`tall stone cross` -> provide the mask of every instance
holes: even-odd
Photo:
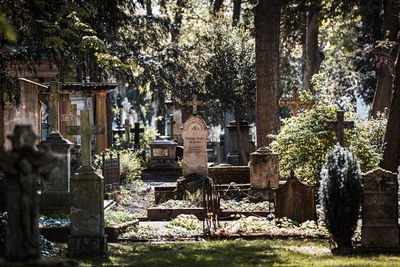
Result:
[[[67,105],[67,114],[62,114],[61,119],[65,124],[65,127],[77,125],[78,121],[80,117],[77,113],[77,104],[70,104],[72,105]],[[67,135],[65,138],[76,143],[76,137],[71,138],[71,137]],[[75,140],[70,140],[73,139]]]
[[[193,110],[192,114],[195,115],[197,114],[197,106],[202,106],[203,104],[203,102],[202,101],[198,101],[197,99],[197,95],[193,95],[193,100],[189,102],[186,103],[187,106],[192,106],[193,108]]]
[[[51,132],[54,133],[59,132],[59,102],[62,101],[69,101],[69,94],[60,94],[58,91],[58,82],[50,82],[50,93],[48,94],[43,94],[39,95],[39,100],[42,101],[48,101],[50,104]]]
[[[344,121],[344,111],[340,110],[338,110],[337,113],[337,120],[335,121],[328,121],[327,129],[334,129],[336,132],[336,138],[338,143],[342,146],[344,146],[344,129],[349,129],[354,128],[354,121]]]
[[[144,129],[142,128],[140,128],[140,124],[139,123],[135,123],[134,126],[135,126],[132,130],[132,131],[134,134],[134,147],[135,149],[139,149],[140,147],[140,133],[144,133]]]
[[[130,125],[129,119],[126,119],[125,122],[124,126],[125,130],[126,146],[129,148],[131,144],[130,141],[131,123]]]
[[[87,167],[92,168],[91,141],[91,136],[96,135],[105,134],[105,129],[104,125],[99,126],[95,125],[90,125],[90,115],[89,110],[81,110],[80,114],[81,120],[81,126],[67,126],[66,131],[68,135],[81,135],[81,161],[82,167]]]
[[[310,101],[305,102],[305,101],[300,100],[299,93],[297,92],[297,88],[298,87],[294,86],[292,88],[292,96],[291,98],[286,100],[282,99],[280,99],[279,103],[280,107],[289,106],[294,116],[296,116],[301,107],[302,106],[306,106],[310,107],[312,104],[312,102]]]
[[[174,131],[173,127],[174,129],[174,125],[176,122],[175,123],[174,118],[172,114],[169,116],[170,124],[170,130],[171,138],[172,140],[174,135]]]

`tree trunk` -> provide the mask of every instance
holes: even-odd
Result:
[[[239,147],[242,163],[242,165],[247,165],[248,162],[247,161],[246,152],[243,143],[243,139],[241,131],[240,122],[240,117],[236,108],[235,109],[235,118],[237,134],[238,139]]]
[[[240,20],[241,6],[242,1],[240,0],[234,0],[233,7],[233,18],[232,25],[235,26],[236,26],[239,20]]]
[[[177,5],[177,9],[175,13],[174,19],[174,23],[176,28],[173,32],[172,30],[172,42],[177,42],[181,27],[183,16],[184,8],[184,4],[185,4],[184,0],[177,0],[176,5]]]
[[[394,69],[395,74],[392,87],[393,93],[390,106],[390,110],[384,139],[385,147],[384,151],[383,160],[381,163],[381,167],[392,172],[397,173],[400,162],[400,140],[399,136],[400,130],[400,46],[398,43],[396,47],[397,53]]]
[[[390,70],[396,55],[396,49],[384,49],[384,51],[387,55],[387,62],[383,61],[380,65],[378,72],[378,78],[375,90],[371,113],[372,117],[376,117],[378,112],[383,112],[391,104],[393,76]],[[395,41],[397,38],[397,33],[399,30],[399,16],[398,18],[399,10],[399,5],[397,0],[384,0],[384,33],[385,39],[391,41]]]
[[[219,12],[220,9],[222,5],[223,0],[215,0],[214,5],[214,15]]]
[[[255,9],[256,57],[256,116],[257,138],[257,147],[268,146],[273,140],[266,136],[270,134],[277,134],[280,128],[279,111],[279,46],[280,24],[280,13],[281,5],[280,0],[260,0]]]
[[[318,44],[319,23],[320,5],[320,1],[318,1],[311,6],[307,16],[306,38],[305,43],[305,64],[303,80],[303,89],[313,92],[311,80],[313,75],[319,72],[320,65],[324,57],[323,53],[320,50]]]
[[[146,0],[146,10],[147,16],[151,16],[153,15],[152,8],[152,1],[150,0]]]

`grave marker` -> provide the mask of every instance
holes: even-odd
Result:
[[[134,148],[136,149],[140,149],[140,134],[143,133],[144,133],[144,128],[140,128],[140,123],[135,123],[134,126],[134,128],[130,131],[134,133]]]
[[[96,126],[90,125],[90,119],[89,110],[81,110],[81,126],[70,126],[66,128],[68,135],[81,135],[81,159],[82,165],[71,179],[71,211],[70,215],[71,227],[71,235],[69,238],[68,246],[69,254],[73,256],[86,255],[103,255],[107,253],[107,245],[106,236],[104,233],[104,181],[103,177],[96,174],[92,166],[91,145],[91,136],[105,133],[105,126]]]
[[[189,102],[186,103],[187,106],[192,106],[193,108],[192,115],[196,115],[198,110],[197,109],[198,106],[202,106],[203,104],[203,102],[201,101],[197,101],[197,95],[193,95],[193,100]]]
[[[336,131],[336,138],[338,143],[343,147],[344,145],[344,129],[349,129],[354,128],[354,121],[344,121],[344,114],[345,112],[341,110],[338,110],[337,113],[337,120],[335,121],[328,121],[327,129],[332,129]]]
[[[399,247],[399,241],[398,208],[398,183],[396,174],[380,168],[378,168],[362,175],[363,183],[362,217],[362,245],[366,247],[373,247],[377,248],[386,247]]]
[[[126,141],[125,146],[128,148],[132,147],[131,146],[130,139],[131,125],[128,119],[126,119],[125,122],[124,126],[125,132],[125,137]]]
[[[292,88],[292,96],[291,98],[286,100],[282,99],[279,100],[279,103],[280,107],[289,106],[294,116],[296,116],[302,105],[303,106],[307,106],[308,108],[312,106],[313,105],[312,101],[307,101],[307,102],[300,100],[299,93],[297,92],[297,88],[298,87],[294,86]]]
[[[290,177],[284,185],[280,187],[275,190],[276,216],[279,217],[286,217],[291,219],[299,223],[301,223],[308,220],[312,220],[316,221],[316,217],[315,196],[314,192],[315,190],[314,186],[307,185],[302,183],[294,176],[294,172],[292,170]]]
[[[67,114],[62,114],[61,119],[65,126],[76,126],[80,117],[77,112],[78,112],[77,108],[77,104],[69,104],[71,105],[67,105]],[[69,140],[75,144],[77,144],[77,140],[76,136],[71,136],[67,135],[64,137]]]

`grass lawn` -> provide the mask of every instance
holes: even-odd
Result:
[[[265,266],[365,266],[400,266],[400,255],[381,255],[359,256],[332,256],[330,252],[328,241],[319,241],[269,240],[256,240],[252,241],[238,240],[231,240],[227,241],[210,241],[204,242],[182,243],[146,244],[130,243],[115,243],[109,244],[109,249],[110,255],[108,259],[79,259],[80,266],[185,266],[189,267],[198,266],[252,266],[256,265]]]

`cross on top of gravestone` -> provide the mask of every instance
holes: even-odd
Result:
[[[334,129],[336,132],[336,138],[338,143],[342,146],[344,146],[344,129],[349,129],[354,128],[354,121],[344,121],[344,114],[345,112],[341,110],[338,110],[337,113],[337,120],[335,121],[328,121],[327,129]]]
[[[50,108],[51,128],[51,132],[54,133],[59,132],[59,102],[62,101],[69,101],[69,94],[62,94],[58,92],[58,86],[59,86],[58,82],[50,82],[50,93],[48,94],[43,94],[39,95],[40,102],[41,101],[46,101],[50,102]]]
[[[134,146],[137,149],[141,148],[140,147],[140,133],[144,133],[144,128],[140,128],[140,124],[139,123],[135,123],[134,125],[134,129],[131,129],[131,130],[134,134],[134,143],[135,141]]]
[[[305,106],[309,107],[312,106],[312,101],[307,101],[307,102],[300,100],[299,93],[297,92],[297,88],[298,87],[294,86],[292,88],[292,96],[290,99],[284,100],[285,99],[280,99],[279,103],[280,107],[289,106],[294,116],[296,116],[301,106]]]
[[[105,134],[105,129],[104,125],[99,126],[97,125],[90,125],[90,115],[89,110],[81,110],[81,126],[67,126],[66,131],[68,135],[81,135],[81,161],[82,167],[87,167],[92,168],[91,143],[91,136],[96,135]]]
[[[126,119],[125,122],[124,126],[125,130],[126,145],[129,149],[130,145],[130,139],[131,125],[128,119]]]
[[[203,104],[203,102],[202,101],[198,101],[197,99],[197,95],[193,95],[193,100],[189,102],[186,103],[187,106],[192,106],[193,108],[192,114],[195,115],[197,114],[197,106],[202,106]]]
[[[8,225],[6,251],[6,258],[11,261],[16,261],[33,260],[40,257],[40,244],[38,224],[38,207],[37,194],[35,184],[39,176],[49,177],[55,167],[59,164],[58,159],[48,152],[36,151],[34,147],[37,138],[30,125],[16,125],[12,135],[8,136],[12,143],[12,150],[6,152],[0,147],[0,170],[5,173],[4,182],[7,189],[6,193],[7,199]]]

